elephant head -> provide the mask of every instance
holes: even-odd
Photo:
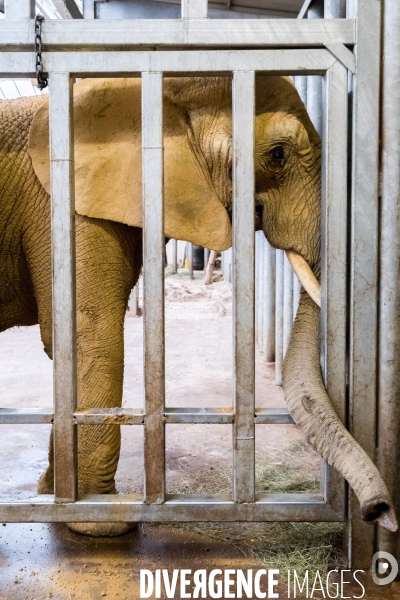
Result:
[[[291,81],[283,77],[260,76],[256,81],[255,147],[256,227],[263,230],[272,246],[285,250],[304,288],[284,364],[284,393],[292,415],[313,448],[344,476],[359,498],[364,519],[395,531],[397,527],[392,501],[376,467],[344,427],[334,410],[323,385],[320,367],[320,310],[319,305],[321,193],[321,142]],[[231,246],[232,183],[231,178],[232,98],[230,78],[166,78],[164,82],[164,155],[165,235],[221,251]],[[85,80],[74,86],[76,212],[86,216],[111,220],[142,227],[141,196],[141,89],[139,79]],[[48,110],[44,100],[31,126],[29,147],[34,169],[43,186],[49,191]]]

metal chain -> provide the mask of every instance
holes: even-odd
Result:
[[[42,55],[42,33],[41,29],[42,23],[44,19],[43,15],[37,14],[35,18],[35,51],[36,59],[35,63],[37,79],[37,84],[40,90],[42,90],[48,86],[48,78],[43,74]]]

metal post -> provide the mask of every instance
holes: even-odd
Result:
[[[283,267],[283,340],[283,355],[284,357],[289,343],[293,322],[293,272],[290,264],[285,254],[284,256]]]
[[[52,287],[53,309],[53,339],[54,439],[55,501],[60,503],[74,502],[77,494],[77,432],[72,418],[77,404],[76,377],[76,298],[75,275],[75,218],[72,84],[69,73],[51,73],[49,81],[50,154],[51,158],[51,218],[53,282]]]
[[[275,287],[276,294],[275,313],[276,317],[275,334],[275,383],[278,385],[282,385],[283,353],[283,303],[284,281],[283,269],[284,269],[284,250],[276,250],[276,289]]]
[[[257,231],[255,235],[255,300],[255,311],[256,333],[256,340],[258,345],[261,345],[261,325],[260,321],[261,313],[261,270],[261,250],[260,252],[261,241],[260,234],[263,232]]]
[[[131,292],[130,299],[130,306],[129,306],[132,316],[138,316],[139,302],[139,279]]]
[[[172,242],[172,267],[173,273],[177,273],[177,248],[178,244],[177,240],[173,239]]]
[[[270,245],[261,231],[263,239],[264,268],[263,273],[264,295],[262,304],[263,316],[263,330],[262,349],[266,362],[274,362],[275,358],[275,272],[276,266],[275,251]]]
[[[259,276],[260,274],[259,307],[259,340],[260,350],[263,351],[265,335],[265,330],[264,326],[266,317],[265,314],[265,305],[264,301],[266,292],[266,267],[265,244],[265,237],[262,231],[261,233],[260,240],[260,245],[259,249],[260,255],[260,269]]]
[[[346,0],[324,0],[324,19],[346,18]]]
[[[234,375],[233,379],[235,419],[233,429],[234,460],[233,465],[233,490],[234,500],[239,503],[255,501],[255,428],[254,419],[255,403],[254,399],[255,387],[254,304],[254,232],[255,221],[254,200],[254,120],[255,98],[255,73],[251,71],[235,71],[233,79],[233,98],[232,103],[233,125],[233,288],[234,342]]]
[[[321,76],[309,76],[307,79],[307,111],[318,133],[322,136],[322,121],[323,117],[322,104],[322,80]],[[311,5],[307,12],[307,19],[322,19],[324,15],[324,11],[323,0],[315,0]]]
[[[5,18],[10,20],[21,19],[30,19],[34,18],[35,10],[35,0],[5,0]]]
[[[208,0],[181,0],[181,19],[206,19],[208,14]]]
[[[295,319],[300,300],[301,286],[301,285],[296,275],[293,272],[293,320]]]
[[[347,69],[338,61],[329,69],[324,81],[325,110],[324,121],[322,175],[321,267],[321,286],[322,290],[321,311],[322,365],[325,385],[335,411],[345,425],[346,417],[347,322],[347,235],[348,191],[347,168],[348,127],[347,104]],[[325,500],[340,514],[345,514],[345,484],[343,478],[326,463],[322,472],[322,483]]]
[[[152,72],[143,72],[142,77],[142,163],[143,197],[143,220],[144,326],[144,363],[145,407],[146,419],[144,427],[145,494],[146,502],[163,502],[165,498],[165,433],[164,426],[165,394],[165,368],[164,313],[164,251],[165,246],[163,216],[163,144],[162,111],[163,105],[162,88],[163,80],[162,73]]]
[[[210,250],[206,248],[204,248],[204,270],[205,272],[208,263],[210,252]],[[224,271],[226,270],[224,269],[223,269]]]
[[[378,329],[377,308],[378,266],[378,171],[379,165],[380,57],[381,3],[374,0],[359,0],[357,9],[356,32],[357,74],[355,78],[353,112],[352,203],[350,302],[349,393],[350,399],[350,432],[371,458],[375,459],[377,364],[377,333]],[[350,493],[349,514],[349,567],[354,568],[369,568],[374,550],[375,529],[361,520],[359,504],[353,493]]]
[[[304,105],[307,106],[307,77],[303,76],[295,76],[295,82],[296,88]],[[293,272],[293,319],[295,319],[300,299],[301,285],[296,275]]]
[[[304,105],[307,106],[307,77],[303,76],[296,76],[295,79],[295,85],[297,90]]]
[[[190,279],[194,279],[193,268],[193,244],[189,242],[187,244],[188,268],[189,272],[189,277]]]
[[[400,117],[399,113],[400,97],[400,5],[398,0],[386,0],[384,7],[383,31],[382,114],[382,133],[381,140],[382,162],[382,191],[380,225],[380,268],[379,361],[378,399],[379,403],[378,456],[378,466],[397,507],[397,513],[399,517],[400,499],[399,479],[400,401],[400,252]],[[379,548],[396,556],[397,536],[379,528]],[[397,546],[397,556],[400,557],[400,546]]]

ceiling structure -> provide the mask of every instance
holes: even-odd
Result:
[[[297,18],[305,0],[209,0],[209,18]],[[96,3],[96,17],[102,19],[125,18],[180,18],[180,0],[101,0]]]

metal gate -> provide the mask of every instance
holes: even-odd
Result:
[[[376,0],[359,1],[357,19],[275,20],[207,20],[207,0],[182,0],[182,19],[115,21],[44,21],[43,26],[43,69],[49,74],[52,214],[54,409],[0,409],[0,423],[54,423],[55,497],[39,496],[27,502],[0,503],[1,522],[150,521],[344,521],[348,522],[349,558],[353,565],[369,565],[374,543],[374,529],[359,521],[357,501],[347,500],[344,480],[325,464],[323,500],[318,501],[304,494],[255,496],[255,426],[293,422],[286,409],[258,409],[254,403],[255,340],[254,315],[254,201],[253,150],[255,74],[321,75],[324,79],[322,221],[323,250],[322,307],[323,338],[322,353],[326,386],[338,415],[347,422],[355,438],[373,459],[375,452],[376,401],[375,396],[376,335],[377,227],[380,6]],[[195,75],[230,75],[233,80],[233,203],[234,409],[166,408],[164,403],[163,174],[162,95],[163,75]],[[76,366],[73,149],[72,136],[72,78],[108,76],[142,77],[142,105],[144,261],[145,410],[123,409],[94,409],[80,413],[76,408]],[[224,423],[233,429],[233,498],[169,497],[165,492],[165,423]],[[108,423],[120,423],[144,427],[145,496],[77,496],[77,426]],[[6,19],[0,22],[0,72],[5,77],[35,76],[33,7],[31,0],[7,0]],[[349,105],[352,125],[351,169],[348,169]],[[339,2],[332,0],[325,4],[338,7]]]

